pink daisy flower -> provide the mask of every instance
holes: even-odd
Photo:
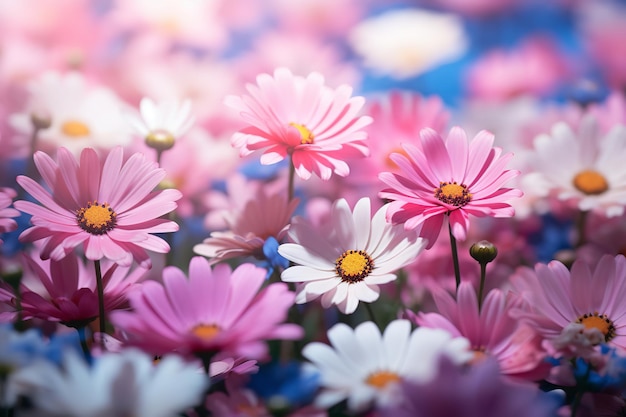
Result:
[[[117,328],[128,335],[128,342],[151,353],[160,354],[173,351],[189,354],[227,352],[253,359],[263,358],[267,352],[266,339],[296,339],[302,337],[302,328],[293,324],[280,324],[286,319],[288,310],[293,304],[295,296],[284,283],[271,284],[259,291],[265,280],[266,270],[250,264],[242,264],[233,271],[227,264],[219,264],[212,269],[205,257],[192,257],[189,266],[189,278],[177,267],[166,267],[163,272],[163,285],[154,281],[144,281],[141,289],[128,295],[133,311],[116,311],[111,314],[111,320]]]
[[[250,95],[226,97],[226,105],[240,112],[241,116],[249,125],[233,135],[231,144],[240,150],[242,157],[258,150],[264,150],[261,160],[262,164],[275,164],[290,155],[298,177],[305,179],[310,178],[312,172],[325,180],[329,179],[333,172],[340,176],[347,176],[350,171],[345,159],[366,156],[370,153],[364,142],[367,136],[363,128],[371,123],[371,117],[357,115],[364,103],[364,97],[351,97],[352,88],[347,85],[343,85],[334,90],[324,85],[324,77],[315,71],[306,77],[294,76],[287,68],[278,68],[273,75],[262,74],[257,77],[257,85],[248,84],[247,89]]]
[[[501,155],[502,149],[493,146],[494,136],[486,131],[479,132],[472,141],[468,141],[466,134],[460,127],[453,127],[445,140],[432,129],[423,129],[420,133],[421,149],[409,144],[403,144],[403,148],[407,155],[393,154],[389,157],[400,167],[402,174],[384,172],[378,177],[390,187],[380,192],[379,197],[392,200],[387,212],[387,220],[396,223],[404,223],[404,227],[408,230],[420,227],[420,235],[429,241],[429,249],[433,245],[439,234],[444,218],[448,218],[452,234],[457,240],[464,241],[469,227],[469,215],[500,217],[510,217],[514,215],[514,209],[506,201],[511,198],[521,196],[522,192],[516,189],[502,188],[504,183],[520,174],[517,170],[505,170],[505,165],[511,159],[512,154]]]
[[[498,362],[502,374],[532,380],[537,380],[545,377],[546,367],[540,367],[545,355],[540,346],[540,341],[530,329],[522,326],[509,315],[509,311],[520,304],[520,300],[508,296],[500,289],[493,289],[487,295],[480,310],[475,289],[470,282],[462,282],[458,289],[456,302],[449,292],[442,290],[433,293],[439,313],[418,313],[413,319],[419,326],[444,329],[456,337],[465,337],[470,341],[475,361],[488,357],[494,357]]]
[[[20,216],[19,211],[10,207],[13,199],[17,194],[13,189],[6,187],[0,187],[0,233],[3,233],[15,230],[17,227],[17,222],[12,218]],[[0,240],[0,244],[2,244],[2,240]]]
[[[21,306],[25,318],[37,318],[49,321],[57,321],[71,327],[82,327],[98,317],[98,297],[96,287],[96,278],[94,268],[87,265],[76,256],[67,256],[58,261],[52,260],[41,260],[38,255],[24,255],[24,261],[27,267],[27,271],[22,280],[21,296],[22,300]],[[124,307],[127,301],[127,294],[135,286],[137,282],[145,277],[147,269],[139,267],[132,270],[109,261],[105,261],[102,265],[102,275],[104,295],[104,307],[106,312]]]
[[[300,200],[294,199],[287,203],[284,193],[268,194],[265,188],[259,188],[241,211],[226,219],[230,226],[230,230],[212,232],[210,236],[201,243],[194,246],[193,250],[197,254],[210,258],[212,263],[237,257],[253,256],[259,259],[264,259],[263,247],[268,237],[274,237],[279,243],[286,236],[291,218]]]
[[[622,255],[614,256],[606,255],[599,260],[596,266],[592,267],[582,260],[575,261],[570,271],[566,266],[556,260],[546,264],[537,264],[534,269],[526,268],[521,269],[512,277],[511,282],[516,292],[528,302],[528,307],[512,310],[516,318],[528,324],[549,341],[554,341],[573,323],[582,324],[585,329],[596,329],[603,334],[605,342],[626,350],[626,308],[623,302],[626,296],[626,258]]]
[[[20,235],[20,240],[24,242],[43,241],[41,252],[42,259],[60,260],[82,244],[86,258],[92,260],[109,259],[127,267],[134,259],[144,266],[150,266],[151,262],[146,250],[162,253],[169,252],[169,245],[161,238],[150,234],[178,231],[178,225],[174,222],[160,217],[176,208],[176,201],[182,196],[179,191],[172,189],[154,191],[155,187],[163,180],[166,174],[156,163],[147,160],[143,154],[136,153],[124,162],[122,148],[117,147],[102,161],[94,149],[88,148],[82,151],[78,162],[66,148],[59,148],[56,162],[44,152],[35,152],[34,161],[48,189],[26,176],[18,176],[17,182],[42,205],[27,201],[15,201],[15,208],[32,215],[32,226]]]

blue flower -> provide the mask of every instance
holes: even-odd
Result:
[[[600,367],[582,358],[577,358],[575,364],[574,371],[574,375],[578,383],[593,391],[604,391],[610,389],[622,389],[626,388],[626,356],[622,356],[618,354],[616,349],[605,344],[599,345],[602,358],[602,366]]]
[[[285,363],[274,362],[261,366],[257,374],[252,375],[248,387],[265,400],[266,404],[270,407],[274,404],[279,404],[284,407],[295,408],[307,404],[311,402],[315,393],[319,386],[319,373],[312,368],[304,365],[296,360]]]
[[[55,363],[60,364],[62,360],[62,353],[68,349],[74,349],[78,352],[81,352],[78,335],[75,331],[53,336],[49,339],[45,339],[37,329],[30,329],[24,332],[18,332],[9,324],[4,324],[0,326],[0,368],[9,369],[20,368],[29,364],[36,359],[43,358]]]
[[[265,257],[265,261],[262,262],[262,266],[267,269],[267,278],[269,278],[273,273],[275,269],[282,270],[289,266],[289,261],[285,258],[281,256],[278,252],[279,243],[274,237],[270,236],[265,241],[263,247],[263,253]]]

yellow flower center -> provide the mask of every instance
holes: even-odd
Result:
[[[348,250],[341,255],[335,262],[336,270],[337,274],[341,277],[342,281],[350,283],[354,283],[362,281],[366,276],[370,274],[373,268],[373,260],[366,252],[362,251]]]
[[[195,326],[191,331],[194,335],[202,339],[206,340],[210,340],[217,336],[220,333],[221,329],[220,327],[214,324],[206,325],[208,324],[200,324]]]
[[[292,127],[296,128],[299,132],[301,137],[301,144],[312,144],[314,141],[314,134],[305,126],[301,124],[293,123],[289,123]]]
[[[84,137],[89,136],[91,132],[88,126],[84,123],[80,121],[76,120],[68,120],[61,125],[61,130],[63,134],[72,138],[80,138]]]
[[[616,329],[613,323],[606,314],[600,314],[597,312],[586,314],[579,317],[576,322],[584,325],[585,329],[590,329],[594,328],[599,330],[604,336],[607,343],[615,336]]]
[[[395,373],[387,371],[379,371],[367,376],[366,383],[378,389],[384,389],[388,384],[400,382],[401,380],[400,376]]]
[[[455,182],[440,182],[440,187],[434,190],[434,196],[441,201],[447,204],[458,207],[462,207],[471,201],[472,193],[471,195],[465,184],[458,184]]]
[[[573,186],[580,191],[588,195],[596,195],[601,194],[608,190],[609,186],[607,179],[600,173],[594,170],[585,170],[578,173],[573,180]]]
[[[96,235],[104,234],[111,230],[115,227],[117,214],[110,207],[107,203],[100,204],[96,201],[92,202],[89,202],[86,207],[83,207],[77,210],[76,215],[78,223],[81,228],[89,233]]]

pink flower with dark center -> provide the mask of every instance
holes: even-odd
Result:
[[[227,97],[225,101],[226,105],[238,111],[248,125],[232,136],[232,145],[239,149],[242,157],[258,150],[264,150],[261,160],[261,164],[273,164],[291,156],[296,173],[300,178],[307,179],[314,173],[325,180],[329,180],[333,172],[340,176],[347,176],[350,171],[346,159],[367,156],[369,152],[365,141],[367,136],[363,128],[371,123],[371,117],[357,115],[364,103],[363,97],[351,97],[353,89],[345,84],[334,90],[324,85],[323,75],[314,72],[306,77],[294,76],[287,68],[278,68],[273,75],[262,74],[257,77],[257,85],[247,84],[248,95]]]
[[[387,212],[387,220],[393,223],[404,223],[405,230],[420,228],[420,235],[429,240],[429,249],[435,243],[443,224],[444,218],[448,218],[452,233],[457,240],[464,241],[469,227],[469,215],[500,217],[510,217],[514,215],[514,208],[505,201],[523,195],[520,190],[501,187],[508,181],[518,175],[518,171],[505,169],[506,164],[512,158],[512,154],[501,155],[502,149],[493,146],[494,136],[486,131],[479,132],[472,141],[468,141],[466,134],[460,127],[453,127],[445,140],[432,129],[424,129],[420,132],[421,150],[410,144],[402,144],[407,156],[397,153],[391,154],[390,159],[400,167],[401,174],[382,172],[378,177],[391,188],[383,189],[378,195],[382,198],[392,200]]]
[[[129,337],[127,342],[155,354],[177,351],[183,354],[199,354],[225,352],[250,359],[262,359],[267,353],[266,339],[299,339],[302,335],[302,328],[293,324],[281,324],[287,317],[287,311],[293,305],[295,296],[284,283],[271,284],[260,290],[265,281],[266,270],[250,264],[243,264],[233,270],[226,264],[216,265],[213,270],[205,258],[198,256],[191,259],[189,266],[189,278],[177,267],[166,267],[163,272],[163,284],[152,281],[143,282],[141,289],[128,295],[133,311],[116,311],[111,314],[111,319],[115,326]]]
[[[15,220],[13,220],[14,217],[18,217],[20,214],[18,210],[11,208],[12,200],[17,194],[13,189],[6,187],[0,187],[0,233],[3,233],[15,230],[17,228],[17,224]],[[0,238],[0,245],[2,244],[2,240]]]
[[[558,261],[553,261],[548,264],[537,264],[534,269],[522,268],[512,277],[511,282],[516,292],[528,302],[526,307],[512,310],[515,318],[528,324],[547,340],[561,342],[564,330],[573,323],[582,324],[585,329],[598,329],[604,337],[604,342],[626,350],[626,308],[623,302],[626,296],[626,258],[622,255],[615,256],[605,255],[598,262],[596,266],[591,266],[581,260],[575,261],[571,270]]]
[[[454,336],[467,338],[471,344],[471,348],[474,352],[474,361],[477,362],[486,357],[492,357],[497,360],[502,374],[534,381],[546,376],[548,366],[540,366],[546,354],[540,347],[540,340],[529,328],[522,326],[509,315],[509,311],[520,304],[521,300],[510,297],[498,289],[491,290],[485,298],[481,309],[479,309],[476,291],[470,282],[462,282],[458,289],[456,301],[446,290],[437,291],[433,294],[439,313],[418,313],[413,320],[420,326],[445,329]]]
[[[170,247],[163,239],[152,234],[178,231],[178,225],[174,222],[160,217],[176,208],[176,200],[180,199],[182,193],[173,189],[155,191],[155,187],[163,180],[166,174],[157,164],[146,159],[143,154],[136,153],[124,162],[122,147],[116,147],[103,161],[91,147],[83,150],[78,162],[65,147],[58,150],[56,162],[43,152],[34,153],[34,161],[48,189],[26,176],[18,176],[17,181],[32,197],[39,201],[41,205],[28,201],[15,201],[15,208],[32,215],[32,226],[20,235],[20,240],[24,242],[44,241],[41,250],[42,259],[60,260],[81,244],[87,259],[94,260],[108,259],[125,266],[130,265],[133,259],[145,266],[150,266],[151,262],[146,250],[162,253],[168,252]]]
[[[25,318],[37,318],[49,321],[57,321],[72,327],[82,327],[98,317],[98,297],[96,289],[96,278],[94,268],[87,265],[76,256],[72,255],[65,257],[58,261],[52,260],[41,260],[38,255],[24,255],[24,260],[28,269],[22,280],[21,297],[21,306]],[[137,281],[145,277],[147,269],[139,267],[132,270],[109,261],[105,260],[102,265],[102,275],[104,295],[104,307],[106,312],[124,307],[127,301],[127,293],[136,286]]]

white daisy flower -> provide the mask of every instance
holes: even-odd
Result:
[[[156,149],[165,150],[171,148],[177,139],[186,134],[192,126],[195,120],[192,111],[191,100],[185,100],[181,102],[177,100],[164,100],[157,103],[148,98],[144,97],[140,103],[140,114],[127,114],[127,120],[138,134],[145,138],[147,144]]]
[[[152,357],[136,349],[128,349],[118,353],[106,353],[97,359],[93,366],[88,365],[74,350],[66,353],[62,369],[48,362],[41,361],[22,371],[16,377],[16,382],[23,387],[36,408],[38,415],[79,417],[86,416],[112,416],[131,415],[137,417],[173,417],[185,410],[199,403],[208,385],[206,375],[199,371],[196,365],[186,363],[181,357],[174,355],[165,356],[155,365]]]
[[[394,272],[412,262],[425,246],[427,241],[418,237],[416,231],[406,231],[402,224],[392,225],[385,220],[386,206],[379,209],[372,218],[369,198],[363,198],[356,203],[353,213],[344,198],[334,203],[327,223],[317,227],[296,216],[290,228],[289,236],[293,242],[280,245],[278,251],[283,257],[297,264],[284,270],[281,275],[282,281],[300,283],[297,289],[296,304],[309,302],[321,296],[321,303],[325,309],[334,304],[345,314],[351,314],[356,310],[359,301],[372,302],[378,299],[380,294],[379,285],[387,283],[396,279]]]
[[[469,43],[461,18],[451,13],[443,13],[421,9],[396,9],[370,18],[356,25],[350,34],[349,41],[355,52],[363,57],[365,66],[369,67],[381,74],[400,79],[414,77],[438,66],[456,60],[466,52]]]
[[[37,148],[46,151],[55,151],[60,147],[68,148],[76,157],[86,147],[108,150],[116,146],[128,146],[132,140],[131,132],[122,115],[122,111],[127,105],[111,90],[105,87],[91,84],[79,73],[73,72],[62,74],[48,71],[29,85],[29,100],[24,110],[10,116],[10,123],[18,132],[29,137],[33,134],[35,124],[39,123],[47,126],[38,130],[37,141]]]
[[[387,326],[382,336],[377,326],[372,322],[365,322],[353,329],[342,323],[337,324],[328,331],[328,338],[332,346],[318,342],[309,343],[303,350],[303,356],[313,363],[321,374],[320,385],[323,389],[314,400],[317,406],[325,409],[346,399],[348,408],[353,411],[362,411],[373,405],[378,406],[389,406],[398,400],[400,383],[405,380],[423,384],[430,381],[436,376],[440,356],[447,356],[453,363],[460,364],[469,361],[472,357],[469,341],[461,337],[455,338],[445,330],[420,327],[411,332],[411,323],[406,320],[394,320]]]
[[[602,212],[609,217],[623,215],[626,202],[626,171],[623,156],[626,152],[626,127],[618,124],[606,134],[602,134],[593,115],[587,115],[582,120],[578,132],[574,132],[570,126],[565,123],[558,123],[552,129],[551,134],[543,134],[536,137],[534,143],[534,153],[529,159],[534,171],[522,177],[522,185],[527,192],[542,197],[554,195],[560,200],[573,202],[580,211],[588,211],[592,210]]]

